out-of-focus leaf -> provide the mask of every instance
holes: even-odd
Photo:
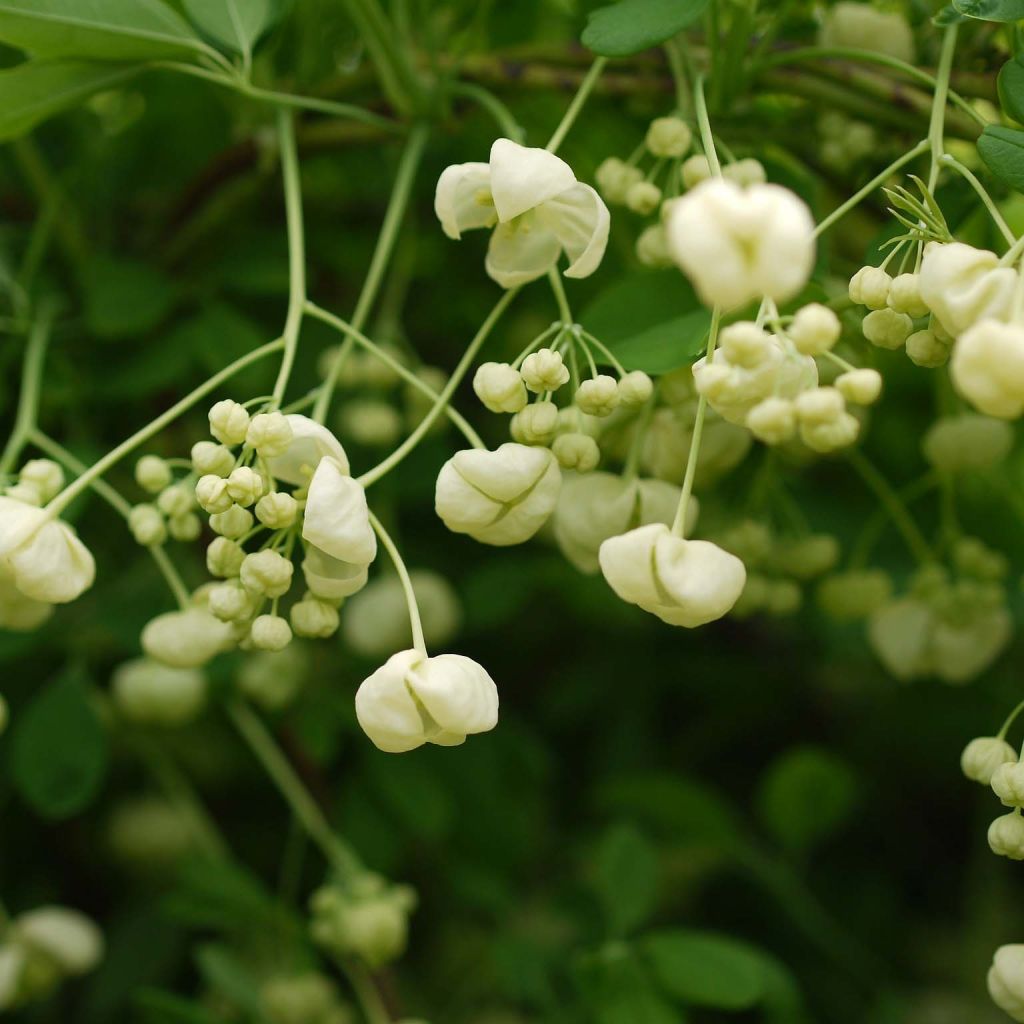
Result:
[[[12,772],[15,784],[22,797],[42,816],[57,819],[66,818],[83,810],[95,796],[105,775],[108,762],[108,740],[101,721],[90,703],[86,681],[76,669],[49,683],[17,718],[13,737]]]
[[[945,27],[952,24],[958,24],[968,19],[967,16],[958,11],[951,2],[942,7],[932,18],[932,23],[939,27]]]
[[[184,19],[160,0],[0,0],[0,41],[37,55],[120,61],[180,56],[203,47]]]
[[[195,958],[201,974],[211,989],[219,993],[244,1012],[253,1022],[266,1022],[267,1018],[260,996],[260,979],[226,946],[211,943],[200,946],[196,951]]]
[[[1003,65],[998,77],[998,90],[1001,104],[1005,112],[1012,118],[1020,123],[1024,123],[1024,63],[1015,58]]]
[[[631,948],[622,943],[612,943],[595,953],[581,958],[576,967],[577,982],[587,1001],[591,1004],[594,1024],[684,1024],[686,1017],[680,1009],[669,1004],[659,992],[651,973],[647,966],[638,959]]]
[[[197,857],[183,863],[179,871],[175,887],[165,899],[166,910],[176,919],[198,927],[212,927],[226,930],[277,927],[290,924],[282,909],[265,889],[259,879],[236,863]]]
[[[1024,0],[953,0],[953,9],[969,18],[997,22],[1013,22],[1024,18]]]
[[[198,1003],[177,996],[169,992],[153,989],[143,989],[138,992],[135,999],[140,1024],[218,1024],[218,1018]]]
[[[759,814],[765,825],[782,845],[795,852],[804,852],[828,836],[845,821],[855,805],[857,788],[855,777],[847,764],[823,749],[807,747],[786,752],[771,765],[761,780],[756,800]]]
[[[660,44],[698,20],[707,6],[710,0],[619,0],[619,2],[599,8],[591,13],[581,38],[584,45],[594,52],[606,56],[627,56]]]
[[[200,29],[219,43],[236,52],[244,54],[250,53],[253,46],[272,20],[275,10],[271,0],[183,0],[185,11]]]
[[[656,854],[651,845],[636,828],[628,824],[619,824],[610,828],[603,836],[596,850],[594,868],[594,884],[604,910],[609,934],[618,937],[626,934],[645,920],[655,906],[657,896],[659,867]]]
[[[1024,131],[991,124],[986,126],[977,143],[978,150],[985,163],[995,176],[1014,189],[1024,192]]]
[[[85,315],[88,328],[96,336],[109,339],[138,335],[156,327],[170,310],[175,299],[174,284],[160,272],[147,264],[132,261],[101,258],[92,262],[85,279]]]
[[[3,104],[0,108],[0,141],[21,136],[46,119],[77,105],[95,93],[119,85],[137,73],[138,67],[74,61],[31,60],[0,72],[0,93],[3,97]]]

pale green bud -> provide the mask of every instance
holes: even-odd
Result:
[[[696,154],[684,161],[681,167],[681,177],[686,188],[691,189],[713,176],[710,164],[706,156],[702,154]]]
[[[506,363],[486,362],[478,367],[473,380],[473,389],[479,399],[492,413],[516,413],[523,409],[527,402],[528,398],[523,380],[518,370]]]
[[[792,402],[784,398],[772,397],[762,401],[747,414],[746,425],[753,435],[764,443],[773,445],[782,443],[792,438],[796,430],[796,412]]]
[[[287,620],[280,616],[274,615],[260,615],[252,623],[249,639],[252,647],[257,650],[274,652],[282,650],[292,641],[292,631]]]
[[[753,158],[746,158],[724,165],[722,172],[725,179],[730,180],[745,188],[751,185],[762,184],[768,179],[763,165],[757,160]]]
[[[249,592],[236,578],[210,588],[208,599],[210,612],[222,621],[228,622],[244,620],[250,618],[258,608],[260,597]]]
[[[139,723],[172,726],[181,725],[193,719],[204,706],[207,685],[202,674],[197,668],[172,667],[142,658],[124,663],[115,670],[112,680],[112,692],[117,707],[124,716]]]
[[[1018,809],[993,820],[988,831],[988,842],[993,853],[1014,860],[1024,860],[1024,821]]]
[[[261,498],[257,503],[255,509],[256,518],[265,525],[275,530],[288,528],[294,523],[298,513],[298,503],[292,495],[285,492],[273,492]]]
[[[206,559],[207,568],[211,575],[223,578],[235,577],[239,574],[243,560],[246,556],[240,545],[224,536],[219,536],[212,541],[207,548]]]
[[[553,440],[558,424],[558,408],[550,400],[529,405],[513,416],[510,425],[510,433],[514,440],[522,444],[531,445],[547,445]]]
[[[883,382],[881,374],[876,370],[868,368],[862,368],[846,372],[838,376],[835,381],[836,388],[848,402],[858,405],[871,405],[880,397]]]
[[[630,186],[626,195],[626,204],[629,209],[643,216],[647,216],[655,211],[661,203],[662,197],[661,189],[653,183],[645,181],[640,181]]]
[[[595,173],[595,179],[598,189],[607,201],[611,203],[624,203],[629,187],[643,178],[642,172],[617,157],[609,157],[600,164]]]
[[[403,425],[402,416],[392,404],[378,399],[355,399],[345,404],[340,412],[338,421],[342,435],[359,444],[370,447],[384,447],[395,443],[402,433]]]
[[[252,529],[254,518],[252,513],[236,504],[232,504],[226,511],[210,515],[209,523],[212,530],[219,535],[233,539],[241,538]]]
[[[905,273],[897,276],[892,279],[887,300],[889,306],[897,312],[906,314],[912,317],[922,317],[928,314],[929,310],[927,305],[921,297],[919,275],[912,273]]]
[[[667,233],[663,225],[659,223],[650,225],[643,230],[637,238],[635,249],[637,260],[644,266],[654,269],[667,268],[674,265],[668,245]]]
[[[165,460],[155,455],[145,455],[136,462],[134,472],[136,482],[142,489],[152,494],[156,494],[165,489],[172,481],[172,473],[171,468]]]
[[[800,308],[786,332],[800,353],[807,355],[816,356],[828,351],[836,344],[841,334],[841,324],[835,312],[828,307],[817,303],[813,303]]]
[[[571,432],[558,435],[552,444],[552,451],[562,469],[585,473],[595,469],[600,460],[600,450],[595,440],[587,434]]]
[[[174,484],[162,490],[157,499],[157,506],[164,515],[171,517],[184,515],[193,510],[195,503],[193,490],[185,484]]]
[[[131,509],[128,520],[129,527],[137,543],[147,547],[163,544],[167,538],[167,530],[164,518],[160,511],[152,504],[138,504]]]
[[[972,739],[963,750],[960,763],[963,774],[969,779],[984,785],[990,785],[997,769],[1005,763],[1017,763],[1017,754],[1014,748],[999,736],[985,736]]]
[[[862,322],[862,332],[867,340],[878,347],[890,350],[894,350],[903,346],[913,331],[913,320],[907,315],[885,307],[869,313]]]
[[[991,788],[1004,805],[1010,807],[1021,807],[1024,803],[1024,764],[1009,761],[1001,764],[995,769],[991,779]]]
[[[611,414],[619,404],[620,399],[617,383],[614,377],[604,374],[600,374],[593,378],[582,382],[575,395],[575,403],[581,411],[589,415],[603,417]]]
[[[277,652],[260,652],[249,655],[243,662],[237,677],[239,689],[248,697],[268,711],[280,710],[291,701],[303,683],[308,664],[308,659],[302,646],[292,644]]]
[[[209,411],[209,421],[211,434],[219,441],[230,446],[242,444],[245,440],[250,422],[250,415],[242,405],[234,401],[225,399],[216,403]]]
[[[936,368],[944,365],[948,362],[951,351],[951,342],[943,341],[931,330],[921,330],[910,335],[906,342],[906,352],[911,361],[916,365],[926,368]]]
[[[62,489],[64,483],[64,472],[60,465],[51,459],[35,459],[26,462],[19,472],[18,476],[19,482],[33,485],[38,491],[44,504],[49,501]]]
[[[937,468],[950,473],[987,469],[1003,461],[1013,447],[1014,433],[1012,426],[1005,421],[974,413],[966,413],[944,418],[932,424],[921,443],[926,460]]]
[[[211,441],[200,441],[193,445],[191,452],[191,459],[193,467],[198,474],[225,477],[231,472],[235,465],[235,458],[231,451],[226,447]]]
[[[226,484],[227,492],[235,503],[244,508],[254,504],[263,493],[263,480],[260,474],[250,467],[246,466],[241,466],[234,469],[228,477]]]
[[[660,158],[680,158],[688,151],[692,141],[692,133],[688,124],[678,117],[668,116],[654,119],[648,128],[645,138],[646,145],[651,154]]]
[[[837,574],[822,581],[817,590],[817,600],[823,611],[837,621],[852,621],[867,617],[891,599],[894,584],[888,574],[881,570],[859,570]]]
[[[222,477],[212,474],[208,474],[199,478],[196,484],[195,494],[197,502],[202,509],[209,514],[218,514],[226,511],[234,504],[227,488],[227,481]]]
[[[870,310],[882,311],[887,307],[888,297],[892,279],[886,271],[872,266],[866,266],[857,271],[849,283],[849,297],[854,303],[867,306]]]
[[[639,370],[626,373],[618,382],[618,395],[620,403],[625,406],[635,406],[640,405],[647,401],[653,393],[653,382],[648,374]]]
[[[257,451],[262,458],[273,458],[284,454],[293,438],[293,433],[290,423],[282,413],[276,412],[256,414],[250,421],[245,436],[245,443]]]
[[[536,394],[555,391],[569,381],[570,375],[560,352],[549,348],[542,348],[526,357],[522,365],[521,375],[526,387]]]
[[[338,610],[331,603],[317,599],[308,593],[305,598],[292,606],[289,617],[293,631],[298,637],[323,638],[331,636],[337,631],[340,621]]]
[[[243,586],[254,593],[273,598],[283,596],[290,588],[294,568],[292,562],[277,552],[268,549],[246,555],[241,563],[240,576]]]
[[[172,538],[178,541],[187,542],[195,540],[200,536],[202,528],[201,521],[195,513],[190,512],[184,515],[172,517],[168,522],[168,529]]]

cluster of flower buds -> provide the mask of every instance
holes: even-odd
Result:
[[[357,1018],[353,1007],[341,998],[336,985],[328,976],[316,971],[308,970],[301,973],[289,974],[276,974],[266,980],[260,988],[259,997],[262,1009],[270,1024],[354,1024]]]
[[[149,454],[140,458],[135,464],[135,480],[143,490],[154,496],[155,501],[134,505],[130,513],[129,527],[135,539],[140,545],[148,547],[164,544],[169,536],[178,541],[190,542],[196,540],[201,532],[201,521],[196,513],[195,476],[191,472],[175,479],[173,465],[159,456]]]
[[[832,110],[821,116],[818,122],[819,135],[821,139],[819,152],[823,163],[838,170],[845,171],[876,153],[878,148],[878,136],[873,126],[867,122],[853,119],[838,111]]]
[[[65,979],[86,974],[95,968],[102,958],[104,947],[103,935],[93,921],[78,911],[59,906],[44,906],[19,915],[0,927],[0,1012],[11,1011],[29,1003],[43,1000],[50,996]]]

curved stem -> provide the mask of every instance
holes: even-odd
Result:
[[[370,522],[390,557],[402,585],[409,615],[414,648],[425,657],[428,657],[418,605],[407,568],[394,542],[377,517],[372,511],[368,513]]]
[[[594,62],[581,83],[577,92],[552,136],[545,147],[549,152],[553,153],[557,151],[576,119],[607,63],[607,57],[598,57]]]
[[[704,75],[698,75],[694,87],[694,106],[703,148],[711,170],[714,176],[721,177],[722,173],[709,120],[704,87]]]
[[[44,360],[55,314],[53,304],[48,303],[43,306],[30,327],[22,369],[17,411],[13,428],[0,458],[0,477],[9,475],[36,423]]]
[[[559,313],[564,326],[570,326],[573,322],[573,318],[563,283],[556,267],[552,267],[548,272],[548,278],[558,307]]]
[[[972,187],[986,208],[996,226],[1008,244],[1012,246],[1016,239],[988,192],[972,171],[948,153],[941,157],[940,163],[952,169],[962,176]]]
[[[931,152],[931,165],[928,182],[928,190],[933,193],[938,180],[941,159],[944,154],[944,130],[946,105],[953,59],[957,38],[958,24],[954,22],[945,28],[936,77],[936,83],[930,119],[928,136]]]
[[[518,143],[524,144],[526,131],[517,121],[513,113],[501,99],[485,88],[474,83],[457,81],[449,84],[449,92],[454,95],[466,97],[488,113],[505,136]]]

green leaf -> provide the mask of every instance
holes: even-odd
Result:
[[[951,2],[940,9],[932,18],[932,23],[938,27],[947,27],[948,25],[961,23],[968,19],[956,9]]]
[[[201,1005],[168,992],[148,988],[140,990],[136,995],[135,1003],[139,1011],[138,1019],[141,1024],[217,1024],[219,1018],[215,1017]]]
[[[170,311],[175,299],[174,284],[159,271],[147,264],[126,260],[101,258],[93,261],[85,278],[85,317],[88,328],[96,337],[109,338],[134,337],[156,327]]]
[[[709,0],[619,0],[619,2],[591,12],[581,38],[584,45],[595,53],[606,56],[626,56],[648,49],[665,41],[698,20],[708,5]]]
[[[37,124],[62,111],[78,105],[94,93],[117,86],[138,72],[138,68],[72,61],[41,61],[31,60],[12,68],[0,71],[0,94],[5,98],[0,110],[0,140],[4,141],[24,135]]]
[[[742,1010],[755,1006],[762,1000],[766,990],[766,972],[762,955],[745,944],[724,936],[711,933],[679,929],[652,933],[640,940],[640,946],[663,990],[683,1003],[726,1010]]]
[[[578,962],[575,972],[578,985],[594,1011],[591,1019],[597,1024],[683,1024],[685,1018],[680,1010],[668,1004],[659,992],[647,966],[638,960],[633,950],[621,943],[611,943],[595,953],[587,955]]]
[[[1024,64],[1017,60],[1011,60],[1002,67],[998,77],[998,89],[1000,102],[1004,111],[1013,119],[1024,124]]]
[[[594,871],[594,885],[603,906],[609,933],[614,936],[622,936],[644,921],[656,905],[659,869],[656,853],[651,845],[634,826],[626,824],[612,826],[604,835],[596,851]]]
[[[1024,131],[991,124],[987,125],[977,143],[979,153],[990,171],[1004,183],[1018,191],[1024,192]]]
[[[272,20],[275,10],[271,0],[184,0],[184,7],[188,15],[201,30],[225,47],[242,54],[250,54],[253,46]]]
[[[13,737],[12,774],[15,785],[22,796],[40,815],[53,819],[63,819],[82,811],[94,798],[106,773],[108,761],[108,741],[103,725],[89,701],[87,684],[79,672],[74,670],[59,677],[44,688],[17,720]]]
[[[0,40],[39,56],[66,57],[120,61],[180,56],[205,48],[185,20],[160,0],[0,0]]]
[[[253,1021],[265,1022],[267,1018],[260,995],[260,980],[236,955],[228,946],[214,943],[201,945],[195,952],[195,958],[200,972],[208,986],[244,1012]]]
[[[782,845],[797,853],[804,852],[833,833],[847,818],[856,803],[857,785],[855,776],[847,765],[828,751],[812,747],[804,747],[785,752],[769,768],[761,780],[756,800],[759,815],[767,828]]]
[[[953,6],[955,10],[969,18],[988,21],[1001,22],[1012,22],[1024,18],[1024,0],[953,0]]]
[[[691,363],[703,350],[710,324],[710,314],[699,305],[692,289],[676,270],[667,270],[628,277],[605,290],[581,315],[580,320],[586,330],[607,346],[627,370],[639,370],[658,375]],[[595,349],[594,355],[598,362],[608,364],[608,359]]]

